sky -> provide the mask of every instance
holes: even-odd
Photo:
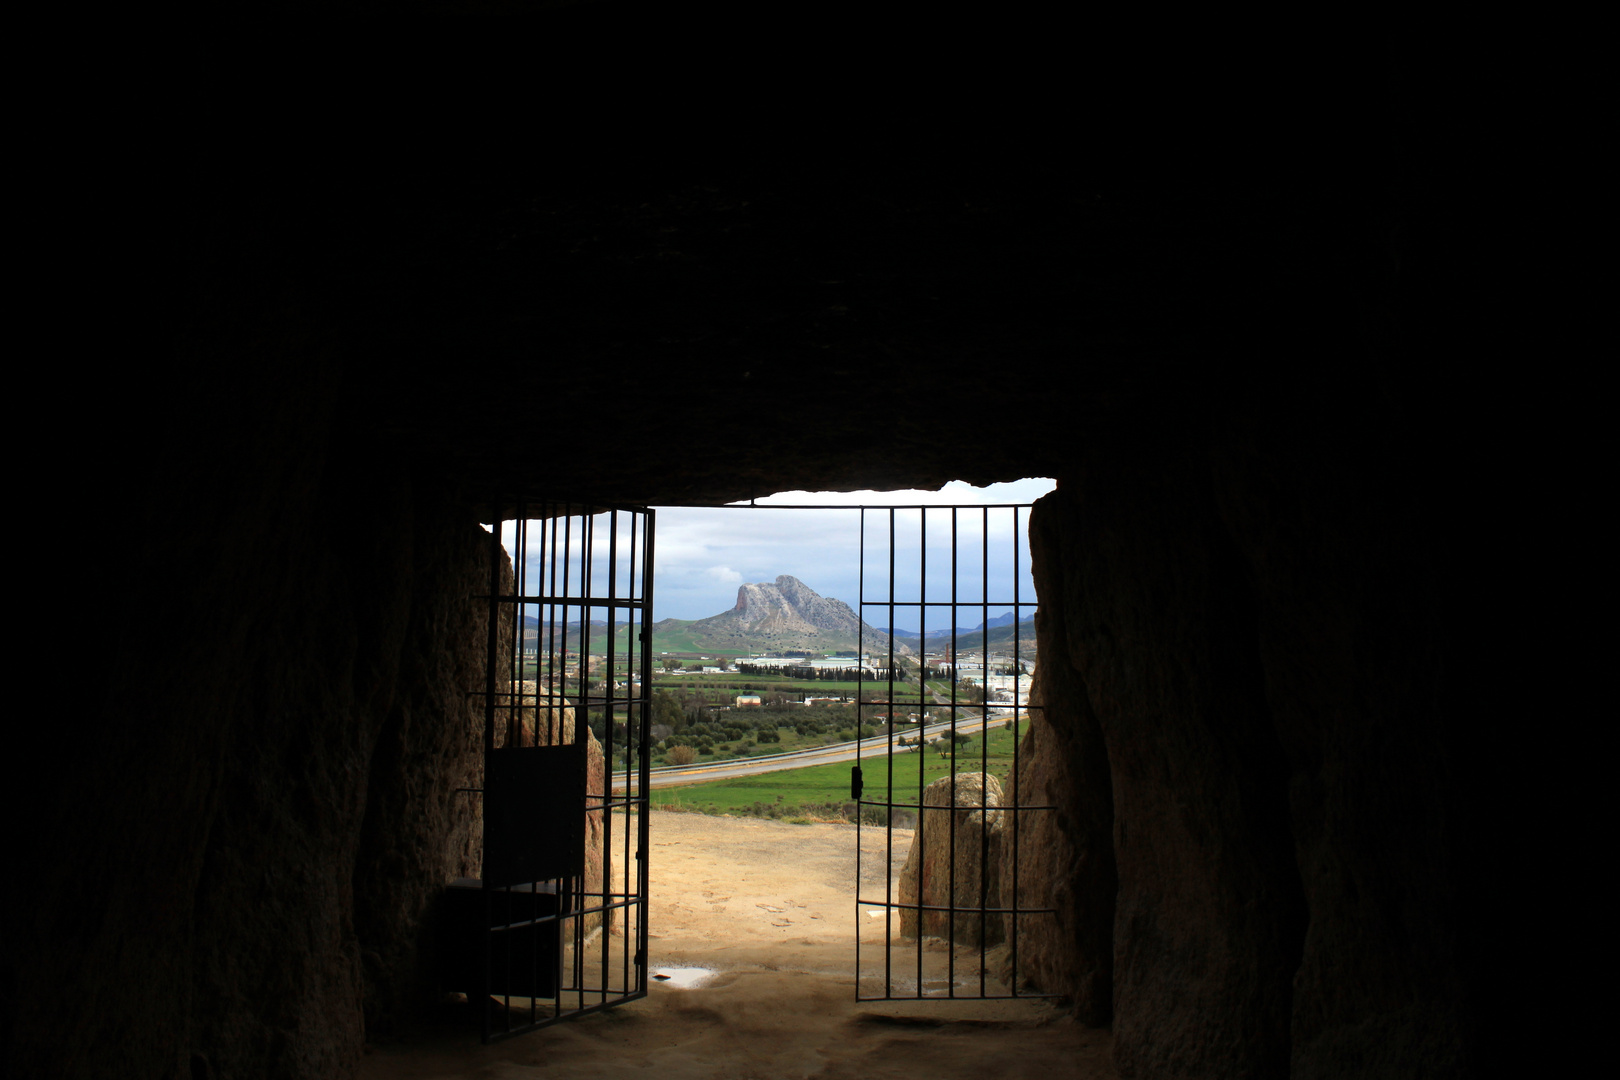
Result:
[[[707,619],[735,606],[738,586],[753,580],[771,583],[786,572],[822,594],[855,607],[860,600],[885,601],[891,594],[891,553],[895,601],[949,602],[953,597],[953,519],[955,532],[954,598],[976,606],[957,615],[956,626],[970,628],[1011,610],[1010,602],[1034,603],[1035,586],[1029,575],[1029,509],[995,504],[1028,504],[1055,487],[1053,480],[1036,478],[979,488],[955,480],[937,491],[784,492],[737,507],[657,507],[654,541],[653,619]],[[620,512],[619,563],[609,563],[608,514],[595,518],[592,594],[607,596],[609,564],[620,568],[618,594],[629,594],[629,515]],[[898,607],[893,623],[904,631],[948,629],[948,610]],[[523,589],[524,594],[550,593],[535,524]],[[569,547],[574,553],[567,591],[578,597],[578,533]],[[861,616],[875,627],[886,627],[886,610],[863,606]],[[515,522],[507,521],[501,529],[506,551],[514,551]],[[591,619],[604,619],[607,610],[592,610]],[[862,546],[865,550],[865,579],[862,584]]]
[[[655,507],[654,618],[702,619],[733,608],[741,583],[772,583],[781,574],[793,575],[821,596],[840,599],[854,608],[862,596],[862,510],[865,505],[865,598],[870,601],[890,597],[891,510],[893,522],[893,596],[900,601],[948,602],[952,597],[952,524],[955,519],[955,599],[981,605],[958,615],[957,625],[969,628],[1009,611],[1012,599],[1028,605],[1035,599],[1027,545],[1027,511],[993,504],[1027,504],[1055,488],[1054,480],[1037,478],[979,488],[953,481],[938,491],[784,492],[733,508]],[[607,595],[607,582],[599,568],[609,566],[607,514],[596,518],[593,595]],[[894,625],[904,630],[947,629],[948,612],[930,608],[923,623],[916,607],[897,609]],[[537,535],[533,536],[524,593],[547,593]],[[868,607],[860,613],[872,626],[884,626],[885,612]],[[628,551],[629,514],[621,516],[621,555]],[[503,544],[513,552],[514,522],[503,524]],[[620,577],[620,595],[629,589],[628,577]]]
[[[835,509],[742,509],[658,507],[656,519],[654,618],[700,619],[720,613],[734,606],[740,583],[773,581],[780,574],[793,575],[822,596],[838,598],[854,607],[861,594],[861,506],[922,505],[937,508],[926,511],[928,601],[950,600],[951,513],[944,506],[1031,502],[1055,488],[1054,480],[1037,478],[979,488],[953,481],[939,491],[785,492],[757,500],[756,507],[811,505]],[[957,512],[957,600],[984,601],[984,511]],[[921,511],[895,512],[895,598],[916,601],[920,596]],[[990,510],[990,601],[1013,599],[1014,511]],[[866,598],[887,598],[889,585],[889,513],[866,511]],[[1019,601],[1034,599],[1027,544],[1027,510],[1017,511]],[[917,630],[915,610],[901,610],[894,623],[904,629]],[[942,611],[929,612],[927,629],[945,628],[949,622]],[[977,626],[985,609],[977,608],[959,624]],[[872,608],[863,613],[868,622],[880,626],[881,612]],[[993,605],[991,617],[1011,609]]]

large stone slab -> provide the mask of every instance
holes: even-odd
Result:
[[[901,934],[907,937],[930,936],[951,938],[955,944],[996,944],[1005,937],[1002,916],[981,914],[984,910],[1000,906],[1002,842],[1005,831],[1002,788],[997,778],[983,773],[964,773],[934,781],[925,790],[914,841],[901,875],[900,903],[956,907],[954,923],[950,912],[901,908]]]

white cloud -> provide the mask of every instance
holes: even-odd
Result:
[[[756,500],[754,505],[877,506],[926,505],[931,506],[1013,504],[1028,503],[1055,489],[1055,482],[1048,478],[1029,478],[1023,480],[993,484],[981,488],[959,481],[950,481],[937,491],[910,489],[892,491],[820,492],[791,491],[778,493]]]

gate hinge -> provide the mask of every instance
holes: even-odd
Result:
[[[851,799],[857,801],[861,798],[863,787],[862,770],[858,764],[852,767],[851,774]]]
[[[634,965],[638,967],[645,967],[646,963],[645,955],[645,951],[638,949],[633,960]]]

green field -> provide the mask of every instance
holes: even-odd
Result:
[[[678,808],[713,813],[754,814],[762,807],[779,811],[769,816],[791,815],[802,809],[837,807],[850,802],[851,762],[794,769],[748,777],[656,789],[650,793],[653,808]],[[923,772],[922,786],[951,772],[951,759],[929,749],[917,753],[899,752],[893,756],[894,800],[887,800],[888,767],[881,758],[863,760],[864,801],[890,801],[912,805],[918,804],[920,766]],[[987,758],[981,755],[983,747],[979,735],[957,749],[956,764],[957,772],[987,771],[1002,779],[1012,766],[1013,734],[1009,729],[991,730]]]

